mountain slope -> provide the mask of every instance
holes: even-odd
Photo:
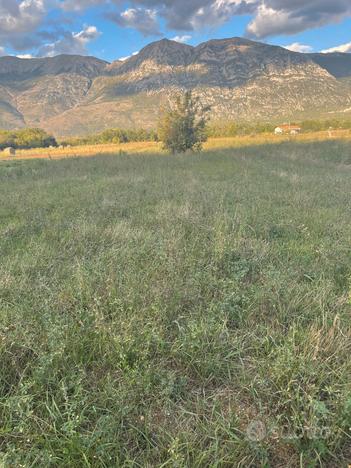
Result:
[[[307,54],[312,60],[323,68],[327,70],[330,74],[337,78],[344,78],[351,77],[351,54],[345,53],[339,53],[325,54],[319,53],[321,54]]]
[[[156,124],[160,105],[165,102],[179,90],[191,89],[206,103],[212,105],[212,119],[269,120],[316,117],[324,117],[345,112],[351,105],[351,57],[347,54],[300,54],[278,47],[238,38],[219,40],[212,40],[195,47],[167,40],[162,40],[148,45],[136,55],[123,62],[117,61],[110,64],[92,57],[60,56],[48,59],[23,60],[10,57],[0,58],[0,125],[9,128],[24,125],[40,126],[59,135],[73,135],[98,131],[111,126],[130,127],[152,127]]]
[[[60,55],[55,57],[42,58],[24,59],[13,57],[0,57],[0,83],[5,82],[21,81],[49,75],[56,75],[68,73],[86,77],[92,79],[100,75],[104,70],[108,63],[94,57],[85,57],[74,55]]]
[[[70,55],[62,55],[51,58],[23,59],[12,57],[0,57],[0,128],[12,128],[26,126],[35,126],[44,127],[47,119],[74,107],[79,104],[88,92],[93,80],[104,72],[108,63],[93,57],[85,57]]]
[[[16,102],[13,95],[9,91],[6,87],[0,85],[0,128],[3,129],[8,130],[21,127],[24,125],[23,115],[17,110],[16,106]]]

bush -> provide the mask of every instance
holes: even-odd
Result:
[[[185,152],[188,150],[196,150],[198,151],[202,149],[202,143],[207,140],[206,126],[207,120],[207,114],[210,109],[203,106],[198,98],[194,98],[191,92],[187,91],[183,96],[180,95],[176,98],[172,109],[164,112],[159,124],[159,136],[164,145],[164,149],[169,150],[172,154]]]
[[[208,137],[228,137],[245,136],[254,134],[269,133],[273,133],[276,125],[271,123],[247,122],[237,122],[230,121],[226,122],[222,122],[216,123],[211,124],[208,128]]]
[[[16,149],[25,149],[45,147],[53,146],[57,146],[57,143],[54,137],[46,133],[44,130],[35,128],[30,128],[13,131],[0,131],[0,151],[8,147],[12,147]]]
[[[66,139],[61,143],[65,145],[69,144],[69,145],[73,146],[85,145],[106,144],[115,144],[132,142],[145,141],[157,141],[157,133],[153,130],[148,131],[143,129],[127,129],[111,128],[97,134],[90,135],[83,137],[79,137]]]

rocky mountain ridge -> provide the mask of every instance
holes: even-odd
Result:
[[[217,121],[228,119],[273,121],[280,119],[319,117],[324,118],[337,115],[346,116],[351,105],[351,54],[300,54],[282,48],[240,38],[212,40],[195,47],[168,40],[162,40],[148,45],[137,54],[122,62],[117,61],[110,64],[97,58],[66,55],[39,59],[22,59],[11,57],[0,57],[0,127],[9,129],[27,126],[41,127],[58,135],[76,135],[99,131],[109,127],[152,127],[156,125],[160,106],[178,90],[191,89],[212,107],[212,118]]]

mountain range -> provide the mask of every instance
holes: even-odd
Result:
[[[82,135],[112,127],[131,128],[151,128],[156,126],[160,107],[179,90],[191,89],[206,104],[211,105],[211,114],[214,121],[234,120],[279,122],[283,120],[315,118],[351,117],[351,54],[336,53],[326,54],[302,54],[279,47],[239,38],[206,41],[196,47],[164,39],[150,44],[129,59],[111,63],[92,57],[65,55],[48,58],[21,59],[16,57],[0,57],[0,128],[11,129],[26,127],[40,127],[58,136]]]

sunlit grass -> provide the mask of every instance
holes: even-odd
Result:
[[[58,148],[44,148],[25,150],[17,150],[16,155],[16,159],[61,159],[73,157],[88,157],[107,154],[117,154],[121,153],[136,154],[153,154],[157,153],[166,154],[162,149],[162,143],[147,141],[145,142],[134,142],[118,144],[104,144],[77,146]],[[204,148],[205,152],[219,149],[236,148],[267,144],[279,144],[289,142],[314,142],[340,140],[351,141],[351,134],[350,130],[332,130],[331,132],[327,131],[311,132],[304,133],[297,135],[281,135],[279,136],[268,133],[244,136],[217,138],[211,138],[205,143]],[[11,160],[13,157],[0,153],[0,160]]]

